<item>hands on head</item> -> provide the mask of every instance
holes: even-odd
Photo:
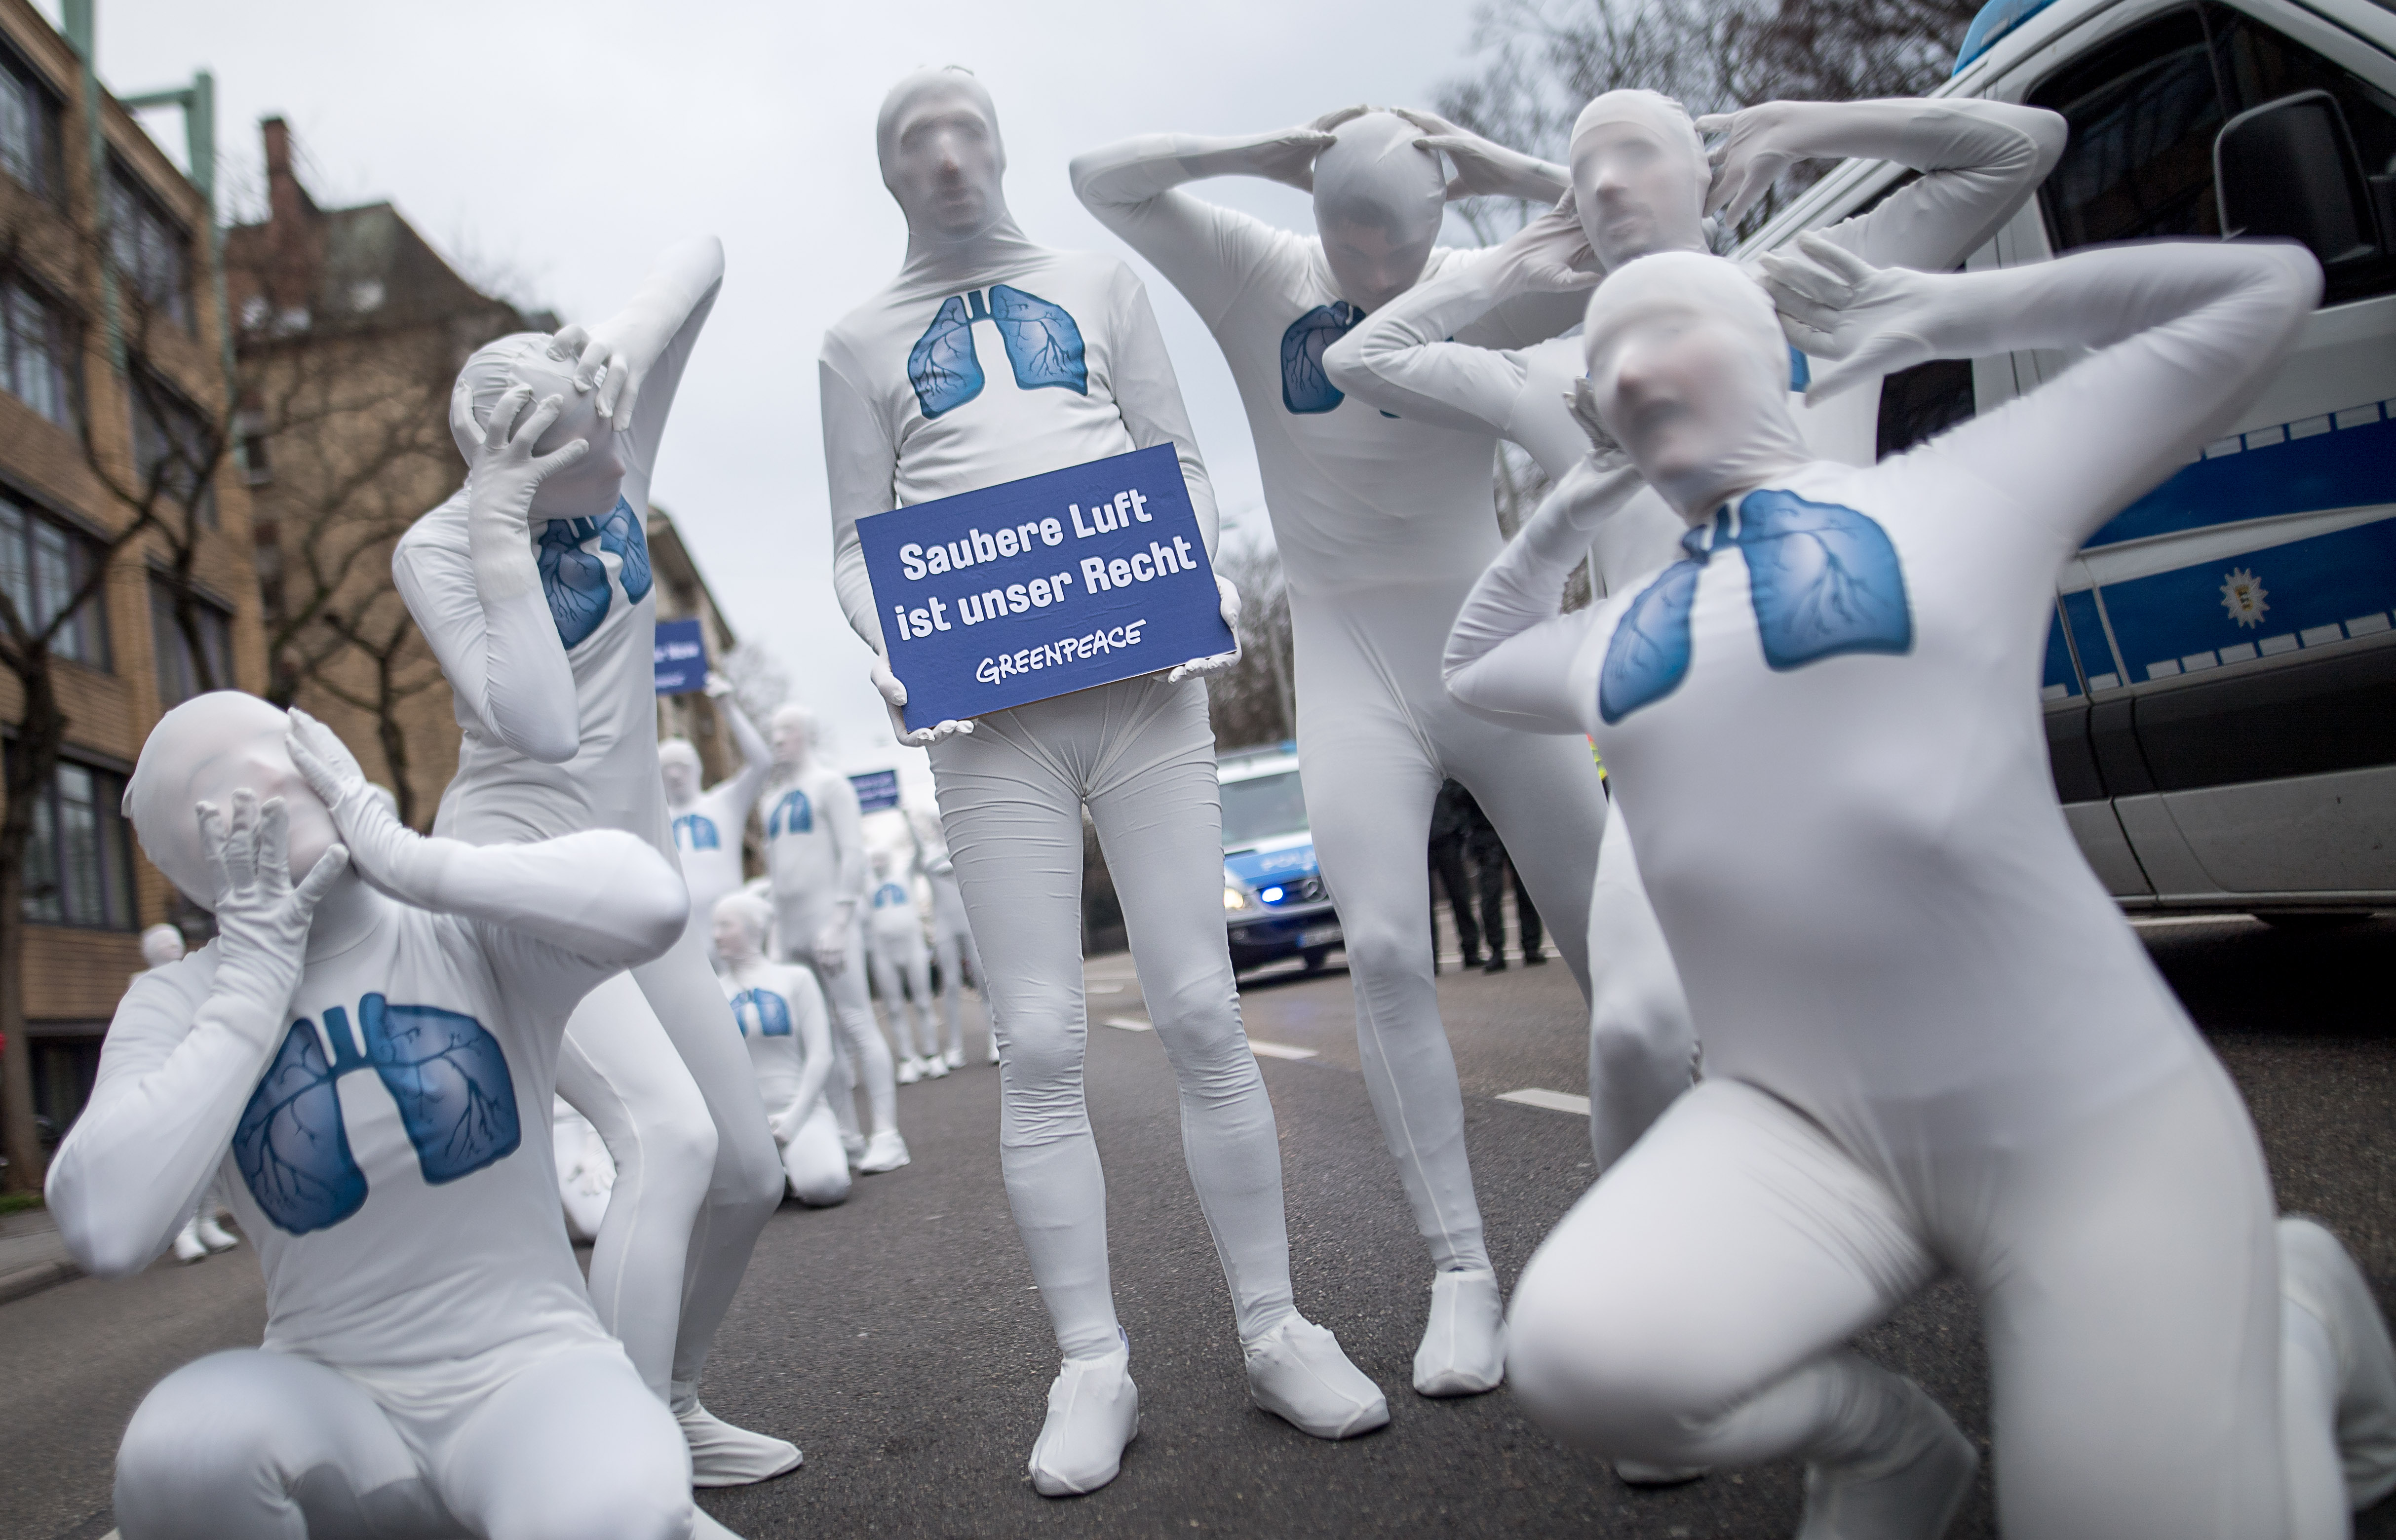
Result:
[[[1762,259],[1764,286],[1778,310],[1782,329],[1791,343],[1810,357],[1834,361],[1813,370],[1805,399],[1812,404],[1861,383],[1938,357],[1930,338],[1942,307],[1941,292],[1949,286],[1947,276],[1896,268],[1877,269],[1825,236],[1807,231],[1794,244]]]

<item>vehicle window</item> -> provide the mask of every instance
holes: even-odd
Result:
[[[1898,454],[1974,416],[1976,408],[1973,364],[1968,360],[1934,360],[1887,376],[1883,382],[1877,422],[1876,458],[1882,459]]]
[[[1306,831],[1309,827],[1299,774],[1294,770],[1226,782],[1221,787],[1223,843],[1226,849],[1258,843],[1268,838]]]

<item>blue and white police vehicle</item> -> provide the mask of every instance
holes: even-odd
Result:
[[[1319,969],[1342,940],[1338,916],[1316,863],[1294,743],[1223,754],[1218,760],[1225,871],[1224,904],[1230,952],[1235,969],[1245,969],[1299,956],[1310,972]]]
[[[2326,293],[2288,365],[2230,431],[2095,535],[2059,582],[2043,683],[2053,776],[2083,854],[2115,896],[2130,909],[2240,909],[2288,921],[2396,907],[2396,11],[2382,0],[1995,0],[1972,23],[1946,94],[2029,102],[2068,119],[2070,146],[2035,197],[1965,265],[1973,269],[2030,263],[2096,243],[2243,233],[2301,239],[2323,260]],[[2073,361],[2060,352],[2030,352],[1917,366],[1828,405],[1884,458],[2050,378]],[[1889,163],[1845,162],[1801,196],[1737,253],[1745,258],[1870,207],[1911,174]]]

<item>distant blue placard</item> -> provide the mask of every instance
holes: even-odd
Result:
[[[861,519],[858,528],[891,668],[909,692],[903,718],[910,729],[966,718],[1165,669],[1233,649],[1234,638],[1220,617],[1218,589],[1173,446],[1160,445]]]
[[[656,693],[660,696],[679,695],[702,689],[710,670],[699,619],[659,620],[655,627],[654,661]]]
[[[858,796],[860,814],[870,814],[893,808],[900,805],[897,773],[894,768],[880,771],[853,775],[848,777]]]

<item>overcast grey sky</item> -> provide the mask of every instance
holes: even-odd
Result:
[[[1471,0],[1214,0],[1204,7],[921,0],[798,4],[423,0],[404,7],[291,0],[99,0],[101,78],[120,95],[158,88],[210,68],[217,80],[220,163],[234,188],[258,182],[258,118],[277,112],[289,119],[316,197],[326,206],[387,199],[473,274],[505,268],[567,319],[596,319],[630,292],[656,250],[688,232],[715,232],[728,250],[725,291],[684,386],[662,452],[654,496],[674,514],[738,634],[772,649],[834,733],[833,752],[859,767],[900,759],[864,675],[865,655],[832,599],[814,363],[824,328],[893,275],[903,253],[904,226],[875,169],[872,119],[886,86],[916,66],[958,62],[975,71],[994,94],[1009,154],[1008,197],[1034,241],[1129,254],[1078,206],[1066,181],[1066,162],[1079,150],[1142,131],[1245,132],[1294,123],[1353,100],[1428,105],[1440,84],[1469,68]],[[1143,266],[1228,520],[1260,528],[1261,495],[1245,421],[1218,350],[1171,286]],[[1298,229],[1312,228],[1305,196],[1269,183],[1218,181],[1205,192]],[[180,160],[181,128],[172,113],[149,114],[153,131]]]

